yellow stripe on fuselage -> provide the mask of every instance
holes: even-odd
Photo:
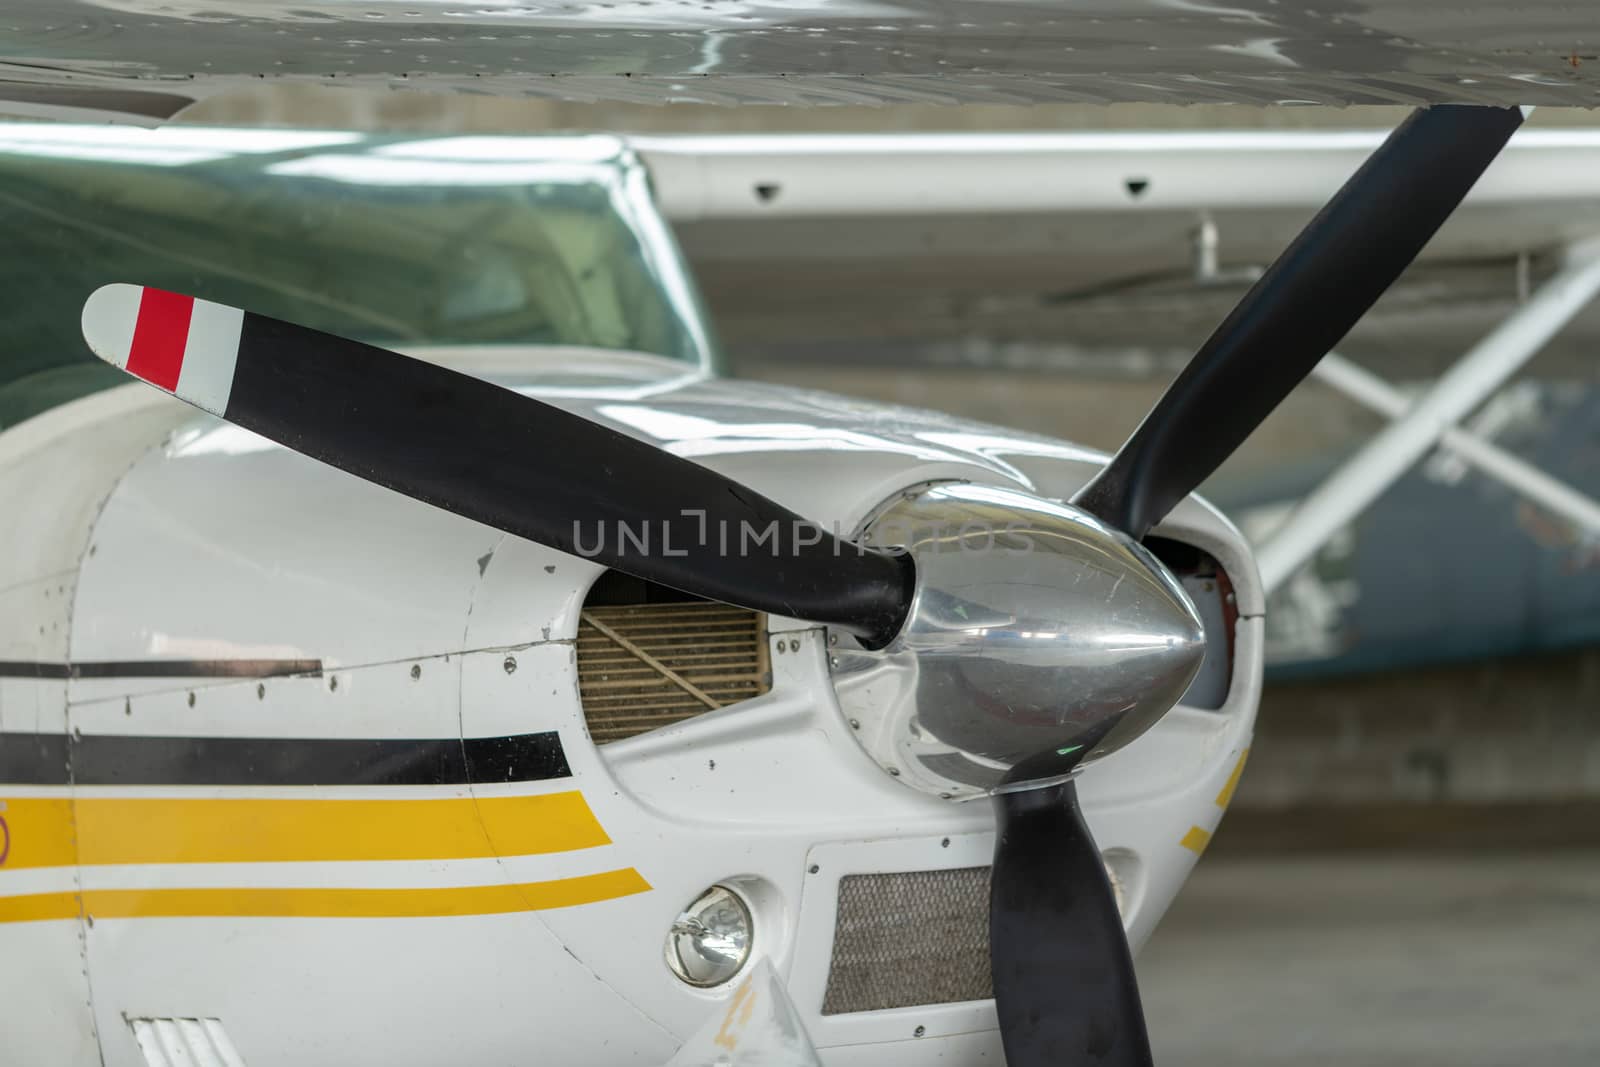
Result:
[[[6,833],[9,844],[0,872],[24,868],[71,866],[77,862],[76,841],[71,800],[66,798],[6,798],[0,814],[6,821]]]
[[[1230,804],[1242,774],[1250,749],[1245,747],[1241,752],[1235,765],[1223,788],[1216,798],[1215,802],[1218,807],[1226,809]]]
[[[1212,834],[1198,826],[1191,826],[1180,841],[1180,845],[1198,854],[1202,853],[1210,843]]]
[[[402,799],[80,798],[75,800],[42,798],[6,799],[4,811],[12,848],[0,871],[22,868],[83,865],[465,859],[564,852],[611,843],[579,791],[541,795],[476,798]]]
[[[408,918],[481,915],[552,909],[608,900],[650,890],[650,886],[636,870],[629,868],[585,876],[530,883],[440,888],[370,889],[323,888],[206,888],[85,890],[81,895],[83,913],[97,920],[143,918],[250,917],[309,918]],[[79,894],[65,892],[0,897],[0,923],[76,918],[80,915]]]

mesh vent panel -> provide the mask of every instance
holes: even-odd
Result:
[[[988,932],[990,867],[846,876],[839,883],[838,914],[830,971],[821,1013],[827,1015],[993,998]]]
[[[624,739],[765,693],[770,687],[765,616],[749,610],[704,602],[587,607],[582,613],[577,642],[577,661],[581,698],[591,737],[598,744]]]

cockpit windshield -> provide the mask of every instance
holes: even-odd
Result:
[[[710,365],[712,343],[675,243],[650,200],[645,172],[622,143],[611,137],[382,137],[335,131],[234,130],[170,127],[157,130],[15,123],[0,128],[0,429],[67,400],[126,380],[91,356],[79,333],[79,312],[87,295],[105,282],[125,281],[171,289],[386,346],[479,345],[612,349],[661,355],[696,366]]]

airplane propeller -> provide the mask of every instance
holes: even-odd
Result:
[[[982,590],[938,585],[913,556],[841,541],[775,502],[718,473],[528,396],[419,360],[242,310],[152,288],[118,284],[97,289],[83,307],[83,335],[97,356],[217,416],[376,484],[513,534],[697,596],[833,626],[855,635],[865,649],[901,649],[932,668],[952,648],[958,667],[938,677],[956,680],[976,752],[1011,767],[995,794],[999,827],[991,890],[991,966],[1003,1042],[1010,1067],[1087,1063],[1141,1066],[1151,1057],[1130,954],[1100,855],[1079,811],[1072,775],[1086,762],[1127,741],[1172,705],[1199,664],[1198,618],[1172,577],[1137,542],[1231,453],[1403,271],[1469,190],[1523,119],[1515,108],[1437,107],[1416,112],[1397,128],[1243,298],[1120,450],[1068,507],[1038,502],[1054,543],[1081,543],[1137,575],[1138,605],[1177,634],[1153,660],[1070,667],[1082,675],[1039,672],[1028,697],[1046,709],[1079,679],[1098,696],[1092,714],[1075,705],[1040,724],[1007,721],[983,702],[983,684],[1000,685],[1011,708],[1020,680],[984,661],[988,628],[958,628],[925,638],[951,602],[993,609]],[[666,541],[686,521],[694,528],[774,531],[759,553],[727,552],[715,537]],[[1002,508],[1015,494],[961,503]],[[995,634],[1018,623],[1001,612]],[[627,527],[636,539],[604,535]]]

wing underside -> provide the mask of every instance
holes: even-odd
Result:
[[[1512,9],[1488,1],[1396,0],[1383,4],[1288,4],[1270,0],[1104,0],[1066,5],[1048,0],[642,0],[548,4],[375,0],[0,0],[0,100],[11,113],[40,116],[79,115],[156,124],[201,97],[269,79],[622,101],[781,104],[1091,102],[1401,104],[1448,102],[1597,106],[1600,98],[1594,15],[1580,0],[1531,0]]]

